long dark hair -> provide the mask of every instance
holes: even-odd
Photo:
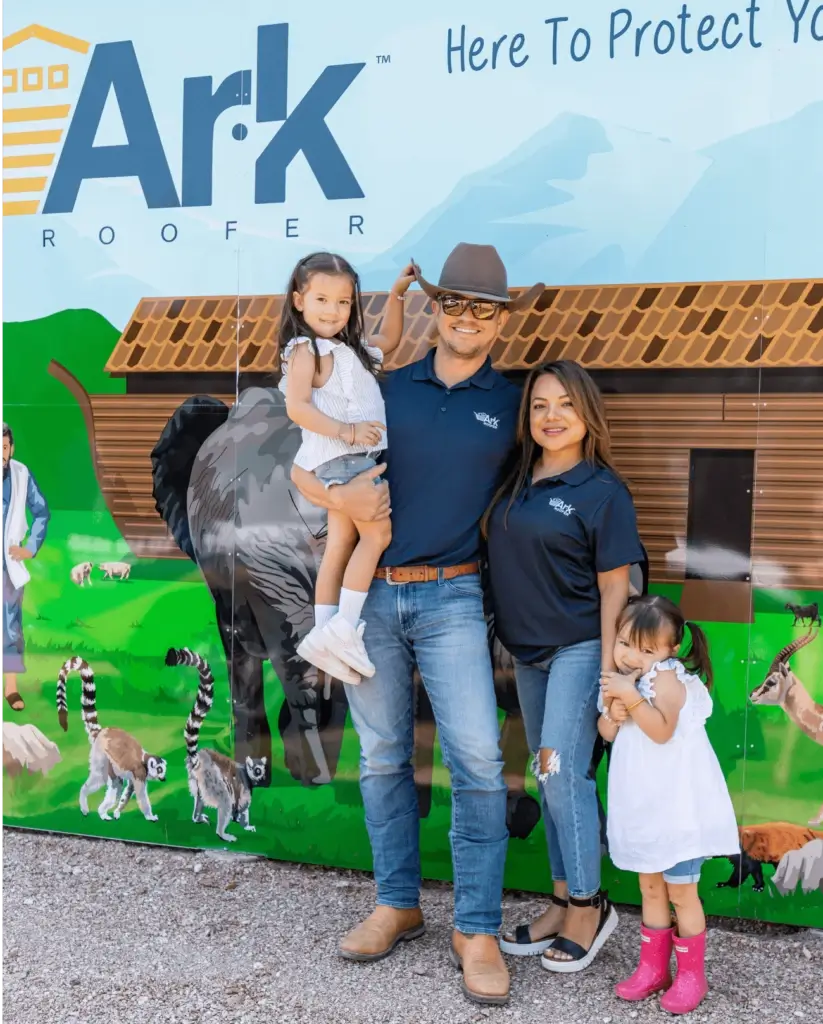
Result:
[[[364,342],[364,318],[359,275],[347,260],[340,256],[329,252],[322,251],[312,253],[298,261],[290,276],[285,292],[278,330],[278,364],[288,343],[297,337],[306,336],[315,341],[315,333],[307,325],[302,314],[294,305],[294,292],[304,292],[314,274],[320,273],[347,276],[352,284],[353,298],[348,322],[338,337],[341,342],[352,348],[363,365],[370,373],[376,374],[379,366],[370,355]],[[318,372],[320,368],[320,355],[315,351],[315,364]]]
[[[612,459],[608,424],[601,393],[591,376],[576,361],[559,360],[540,365],[531,371],[525,382],[519,411],[516,437],[517,450],[503,480],[481,522],[482,535],[487,536],[490,516],[496,505],[508,494],[509,498],[504,517],[504,526],[507,526],[509,511],[524,487],[542,449],[533,439],[530,427],[530,419],[532,392],[538,379],[546,375],[554,375],[563,386],[572,403],[574,410],[586,426],[586,434],[583,441],[583,454],[586,461],[595,466],[608,468],[621,480]]]
[[[684,654],[678,656],[688,671],[704,678],[707,688],[712,686],[713,676],[708,641],[702,629],[694,623],[685,619],[679,607],[666,597],[659,595],[632,596],[618,618],[617,627],[618,633],[628,625],[630,629],[629,637],[632,643],[638,646],[654,646],[659,642],[662,631],[667,631],[671,636],[671,643],[678,648],[682,646],[687,626],[690,636],[690,644]]]

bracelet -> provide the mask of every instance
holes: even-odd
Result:
[[[405,295],[403,294],[399,294],[392,292],[392,294],[398,301],[403,302],[405,301]]]
[[[636,707],[645,702],[645,698],[641,697],[641,698],[626,708],[627,713],[634,709]]]

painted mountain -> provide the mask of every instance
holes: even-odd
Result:
[[[412,255],[426,273],[436,275],[446,253],[458,240],[494,243],[506,263],[511,283],[525,284],[539,279],[554,283],[625,281],[631,279],[631,271],[709,166],[708,159],[678,147],[669,140],[568,113],[555,119],[498,164],[466,176],[446,199],[384,255],[362,270],[366,287],[373,287]]]
[[[457,240],[496,244],[507,265],[511,283],[525,286],[538,279],[558,284],[805,276],[819,272],[819,240],[823,234],[823,206],[818,199],[823,156],[823,104],[817,103],[788,119],[730,138],[702,152],[692,153],[665,139],[572,114],[561,115],[500,163],[466,177],[450,195],[389,251],[362,269],[366,288],[381,287],[411,255],[435,278],[445,256]]]
[[[639,262],[634,273],[635,280],[672,280],[788,278],[818,277],[821,273],[823,226],[823,202],[820,195],[823,178],[823,101],[807,106],[792,117],[728,139],[704,151],[711,163],[694,189]]]

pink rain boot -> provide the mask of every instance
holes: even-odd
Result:
[[[704,970],[706,936],[705,930],[702,934],[689,938],[674,937],[674,945],[677,961],[677,971],[675,980],[672,986],[662,997],[660,1003],[661,1007],[670,1013],[683,1014],[693,1011],[701,1002],[709,990]]]
[[[670,964],[673,940],[673,928],[663,929],[651,929],[641,924],[641,948],[639,965],[631,977],[617,984],[615,991],[620,998],[629,1001],[640,1001],[657,992],[668,988],[672,983]]]

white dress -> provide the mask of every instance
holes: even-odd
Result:
[[[327,382],[320,388],[312,388],[312,403],[319,411],[341,422],[352,423],[371,421],[386,423],[385,406],[377,380],[362,364],[353,349],[343,343],[317,337],[316,344],[320,356],[334,354],[333,370]],[[294,460],[295,465],[310,472],[330,460],[345,455],[382,451],[386,446],[385,430],[377,447],[349,444],[339,438],[327,437],[302,428],[302,443]],[[285,396],[287,386],[287,362],[297,345],[306,343],[313,354],[316,346],[309,337],[300,336],[289,342],[281,358],[283,372],[278,387]],[[367,351],[377,361],[382,363],[383,354],[381,349],[367,345]]]
[[[722,771],[704,726],[714,707],[704,683],[674,658],[656,664],[638,683],[639,694],[650,702],[655,697],[654,680],[659,671],[674,670],[687,693],[673,736],[664,745],[652,741],[631,718],[622,724],[613,745],[608,775],[608,804],[607,827],[610,858],[617,868],[640,873],[660,873],[685,860],[737,854],[740,848],[736,818]]]

